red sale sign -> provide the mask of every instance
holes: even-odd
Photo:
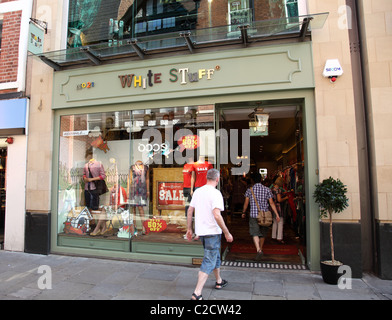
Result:
[[[160,232],[164,231],[167,227],[167,224],[165,220],[161,219],[157,219],[153,218],[153,219],[146,220],[143,224],[145,228],[147,234],[150,232]]]
[[[178,142],[178,144],[183,146],[183,148],[188,149],[195,149],[199,147],[200,143],[199,137],[196,135],[186,135],[188,136],[183,136]]]
[[[176,209],[184,207],[183,184],[182,182],[158,182],[157,191],[158,189],[157,205],[158,209]]]

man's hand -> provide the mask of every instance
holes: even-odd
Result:
[[[191,229],[187,229],[186,236],[186,237],[188,241],[192,241],[192,239],[193,233]]]
[[[226,241],[230,243],[230,242],[234,242],[232,241],[234,240],[232,235],[228,232],[229,233],[225,234]]]

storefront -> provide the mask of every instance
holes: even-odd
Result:
[[[317,216],[307,214],[313,210],[318,210],[311,197],[313,187],[317,182],[317,146],[315,126],[314,84],[311,42],[229,49],[221,51],[117,63],[55,72],[53,106],[55,113],[52,194],[51,252],[114,257],[190,264],[202,256],[203,251],[199,241],[185,241],[186,223],[185,212],[187,193],[183,172],[189,163],[193,163],[203,171],[207,162],[221,171],[221,192],[229,183],[267,171],[270,176],[295,167],[300,176],[303,200],[301,213],[305,263],[312,269],[317,269],[319,261],[319,224]],[[232,200],[234,195],[232,191],[225,199],[227,211],[223,213],[227,222],[239,221]],[[257,133],[260,125],[250,125],[259,113],[269,114],[268,127]],[[98,196],[90,177],[106,181],[108,192]],[[272,159],[272,148],[284,144],[280,157]],[[274,135],[290,130],[289,135],[281,135],[274,143]],[[227,256],[231,249],[222,244]]]
[[[20,250],[24,244],[24,227],[24,219],[25,204],[26,164],[27,134],[27,123],[29,104],[29,99],[24,98],[18,99],[8,99],[0,100],[0,245],[1,249],[12,250]]]

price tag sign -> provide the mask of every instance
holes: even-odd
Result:
[[[147,234],[150,232],[160,232],[164,231],[167,227],[167,225],[166,221],[161,219],[157,219],[153,218],[153,219],[146,220],[143,224],[145,228]]]

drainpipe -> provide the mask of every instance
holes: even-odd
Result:
[[[369,106],[367,102],[367,88],[366,83],[367,75],[365,66],[366,50],[366,43],[361,29],[364,18],[361,10],[362,6],[362,0],[358,1],[354,0],[346,0],[347,7],[351,9],[351,27],[348,31],[350,46],[354,99],[355,107],[358,160],[360,203],[361,219],[361,245],[362,265],[363,271],[375,271],[377,263],[377,254],[375,236],[375,214],[374,206],[376,201],[373,199],[374,195],[374,183],[372,180],[371,168],[373,151],[372,150],[371,133],[369,123]]]

